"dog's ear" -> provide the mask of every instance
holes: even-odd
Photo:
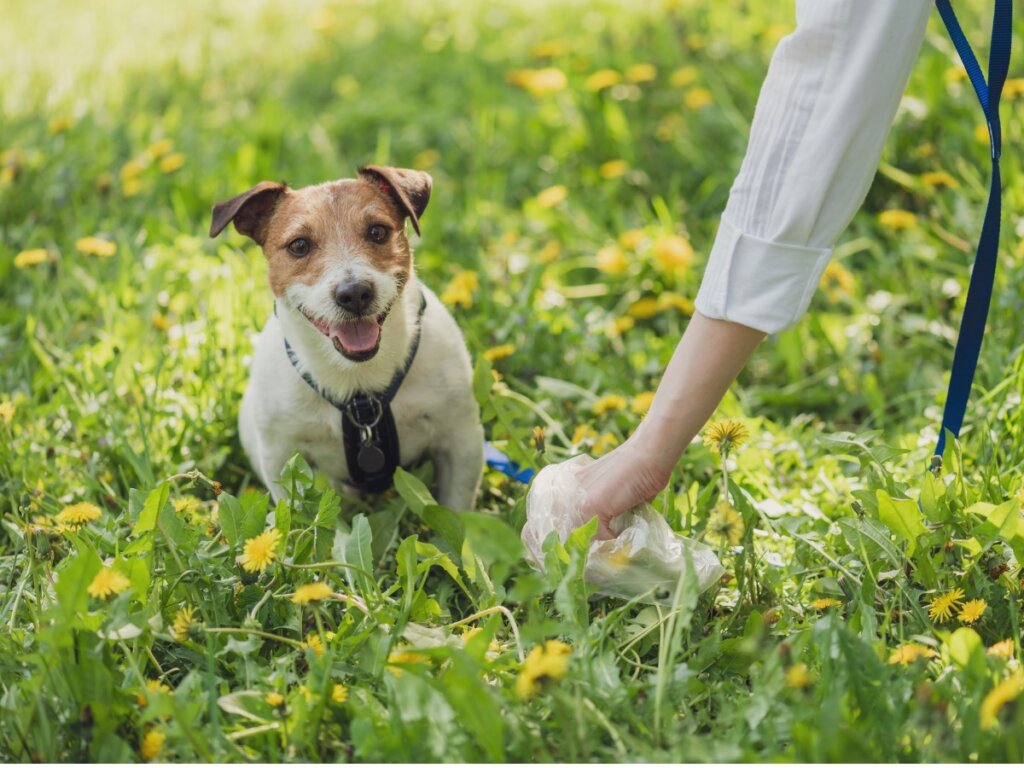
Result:
[[[375,185],[395,200],[410,219],[417,234],[420,234],[419,218],[424,211],[429,201],[432,187],[432,178],[427,172],[383,166],[370,165],[359,168],[359,175]]]
[[[288,188],[286,184],[267,181],[263,181],[247,191],[228,200],[215,204],[212,210],[212,221],[210,229],[210,237],[216,237],[232,220],[238,233],[248,236],[262,246],[265,226],[269,216],[279,201],[280,197]]]

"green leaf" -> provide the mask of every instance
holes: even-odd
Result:
[[[890,539],[890,531],[883,525],[876,520],[845,517],[836,521],[846,540],[851,549],[859,556],[873,558],[880,554],[884,555],[890,566],[897,568],[901,568],[906,561],[905,556],[894,546]]]
[[[277,501],[274,512],[274,527],[282,534],[282,539],[286,539],[291,529],[292,517],[291,507],[288,501],[282,498]]]
[[[465,539],[471,543],[473,552],[488,563],[503,562],[511,563],[520,561],[524,555],[519,536],[507,523],[495,516],[481,513],[463,512],[460,517],[465,533]]]
[[[168,501],[170,490],[169,484],[162,483],[148,494],[138,520],[132,530],[132,536],[138,535],[152,531],[156,526],[158,515]]]
[[[399,467],[396,471],[394,477],[395,488],[401,498],[407,503],[414,513],[420,516],[426,506],[438,504],[427,488],[417,477]]]
[[[218,517],[222,532],[232,550],[238,547],[242,521],[244,514],[243,509],[238,499],[227,493],[222,493],[218,500]]]
[[[241,523],[239,527],[239,540],[243,541],[254,537],[262,533],[266,527],[266,520],[270,499],[269,494],[257,492],[242,493],[239,499],[242,508]]]
[[[468,731],[482,750],[486,760],[490,762],[503,762],[505,758],[505,724],[502,711],[489,685],[484,682],[482,669],[468,653],[456,649],[450,656],[450,661],[438,682],[438,686],[447,701],[458,716],[459,723]]]
[[[438,533],[441,537],[455,553],[460,553],[465,534],[464,527],[459,515],[444,507],[435,504],[431,504],[424,507],[422,511],[422,516],[427,525],[434,531]]]
[[[345,559],[370,574],[374,571],[372,552],[372,533],[366,514],[360,513],[353,518],[352,525],[352,530],[345,544]],[[367,576],[362,573],[356,573],[356,579],[360,584],[364,595],[374,591]]]
[[[883,490],[879,489],[876,493],[878,504],[880,520],[901,539],[907,542],[907,555],[912,557],[917,547],[917,538],[928,532],[922,521],[923,517],[915,501],[907,499],[893,499]]]

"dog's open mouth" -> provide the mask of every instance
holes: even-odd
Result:
[[[332,342],[336,350],[348,359],[359,362],[368,360],[375,356],[379,348],[382,328],[388,312],[373,316],[365,316],[339,322],[330,322],[322,318],[315,317],[303,309],[303,314],[311,324]]]

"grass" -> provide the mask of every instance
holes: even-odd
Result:
[[[239,447],[235,423],[253,338],[272,306],[261,254],[244,238],[205,239],[210,206],[267,177],[300,185],[348,175],[367,161],[428,169],[436,186],[415,253],[421,278],[449,298],[476,362],[476,390],[490,439],[530,467],[608,448],[629,433],[686,323],[771,50],[792,22],[768,2],[631,4],[281,3],[103,4],[101,9],[52,0],[15,7],[1,28],[0,229],[0,757],[21,761],[221,761],[1022,760],[1019,598],[1024,540],[1024,358],[1019,329],[1024,193],[1019,152],[1004,153],[1005,219],[995,298],[966,426],[938,478],[927,472],[987,184],[987,146],[977,137],[978,109],[935,19],[888,143],[881,171],[804,320],[765,343],[717,414],[742,420],[752,437],[728,455],[728,487],[742,522],[736,547],[713,538],[723,486],[722,458],[695,442],[655,505],[682,534],[716,542],[731,578],[705,596],[683,589],[672,607],[588,597],[582,577],[583,538],[551,549],[546,575],[527,567],[518,539],[525,487],[488,472],[477,512],[459,517],[432,502],[429,463],[399,477],[396,491],[368,499],[340,498],[297,457],[284,473],[290,496],[273,510],[280,543],[264,571],[246,571],[237,560],[265,527],[270,504]],[[1021,143],[1020,79],[1003,111],[1006,147]],[[985,38],[987,4],[972,2],[963,11],[970,37]],[[295,603],[311,581],[329,584],[330,598]],[[86,591],[107,565],[110,595]]]

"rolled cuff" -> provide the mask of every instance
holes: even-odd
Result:
[[[696,309],[707,317],[731,321],[768,333],[777,332],[795,323],[806,311],[831,255],[831,248],[815,248],[768,241],[740,232],[722,218],[696,301]]]

